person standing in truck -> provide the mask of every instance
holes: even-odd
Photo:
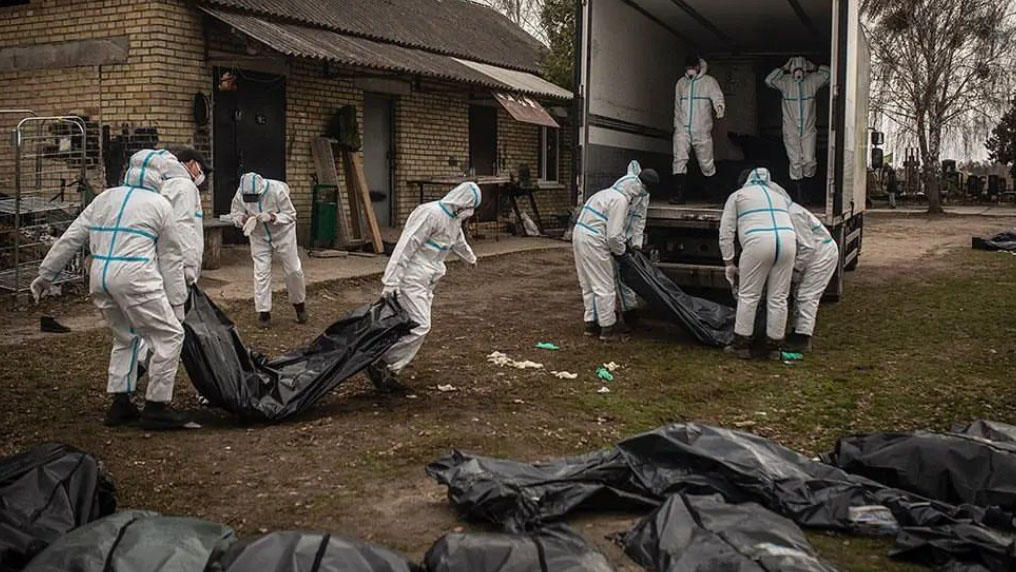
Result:
[[[772,181],[767,169],[759,167],[751,170],[744,185],[728,197],[722,214],[719,232],[719,246],[725,266],[725,274],[737,301],[734,341],[726,349],[743,359],[749,359],[757,308],[764,292],[766,293],[767,321],[766,353],[768,358],[778,358],[786,329],[788,300],[796,254],[796,235],[790,215],[791,200],[784,190]],[[738,262],[735,247],[735,239],[742,248]]]
[[[696,55],[688,57],[685,64],[685,74],[677,82],[675,90],[674,112],[673,171],[675,178],[675,193],[669,202],[676,204],[683,204],[684,200],[688,159],[692,149],[704,176],[713,177],[716,173],[713,151],[712,131],[714,111],[717,119],[723,119],[725,112],[725,103],[724,96],[716,79],[707,74],[708,67],[706,61]]]
[[[783,138],[789,162],[790,179],[796,182],[804,178],[814,178],[817,170],[816,150],[817,132],[816,94],[820,89],[828,84],[830,79],[830,69],[825,65],[817,67],[802,56],[791,57],[783,67],[774,69],[765,79],[766,85],[782,94]]]

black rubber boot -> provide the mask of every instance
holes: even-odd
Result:
[[[611,326],[601,328],[599,339],[604,342],[610,343],[618,341],[621,339],[620,331],[617,325]]]
[[[626,312],[622,312],[621,317],[630,328],[634,328],[638,326],[639,320],[638,310],[629,310]]]
[[[293,305],[296,313],[296,319],[299,324],[303,324],[307,323],[308,319],[308,315],[306,310],[305,303],[301,303]]]
[[[380,362],[376,362],[367,367],[367,373],[373,384],[377,392],[390,394],[408,391],[408,387],[401,383],[395,374],[388,368],[386,364]]]
[[[201,426],[192,422],[189,415],[183,412],[173,409],[168,403],[148,401],[146,400],[145,406],[141,413],[141,428],[148,430],[168,430],[188,428],[197,428]]]
[[[590,322],[585,322],[584,335],[591,337],[597,337],[600,333],[600,328],[597,322],[594,321]]]
[[[114,393],[112,403],[106,414],[104,421],[104,425],[108,427],[115,427],[130,423],[136,420],[140,417],[140,413],[135,405],[131,402],[129,393]]]
[[[803,353],[811,351],[812,347],[811,336],[794,332],[788,336],[787,341],[785,345],[785,349],[790,352],[799,353]]]
[[[737,358],[745,360],[751,359],[751,341],[749,337],[735,334],[732,343],[724,348],[725,352],[734,354]]]
[[[71,332],[71,329],[57,322],[55,318],[51,316],[42,316],[40,319],[40,331],[44,333],[67,333]]]
[[[764,348],[763,358],[769,360],[779,360],[782,358],[781,353],[784,343],[784,339],[774,339],[766,337]]]
[[[625,335],[629,335],[632,333],[632,329],[628,323],[622,318],[615,323],[614,329],[618,334]]]
[[[674,176],[675,185],[674,183],[674,195],[667,201],[671,204],[680,205],[686,203],[685,194],[685,180],[687,175],[682,174],[678,174]]]
[[[261,326],[266,326],[270,325],[271,321],[271,312],[258,312],[258,324]]]

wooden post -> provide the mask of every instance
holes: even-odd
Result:
[[[363,210],[363,214],[366,219],[371,241],[375,252],[381,254],[384,250],[381,233],[373,208],[361,157],[357,151],[349,150],[343,150],[343,158],[347,188],[351,198],[351,214],[355,211],[352,207],[354,200]],[[356,214],[354,219],[359,230],[359,209],[355,209]]]

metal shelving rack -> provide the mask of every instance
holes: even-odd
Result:
[[[87,180],[89,137],[85,120],[77,116],[31,117],[21,119],[11,133],[12,164],[7,161],[0,163],[0,173],[7,175],[7,184],[0,185],[0,293],[19,294],[26,293],[32,280],[37,276],[39,265],[53,243],[65,230],[92,198],[92,192]],[[83,251],[70,263],[54,283],[63,283],[83,280],[87,271]]]

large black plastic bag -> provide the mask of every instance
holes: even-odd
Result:
[[[474,534],[452,533],[440,538],[427,552],[424,563],[428,572],[612,572],[613,568],[602,554],[592,548],[578,535],[565,525],[553,525],[528,534],[501,534],[479,533]]]
[[[648,508],[658,504],[658,499],[648,496],[641,484],[636,482],[624,457],[617,450],[603,450],[576,457],[562,458],[542,463],[530,464],[471,455],[455,450],[448,456],[431,463],[427,468],[428,475],[447,486],[449,500],[461,515],[469,519],[496,523],[511,531],[520,531],[538,527],[580,509],[613,509]]]
[[[960,523],[956,524],[945,524],[933,527],[905,527],[896,538],[890,554],[894,558],[940,568],[941,572],[1010,572],[1016,569],[1016,548],[1012,534],[976,525]]]
[[[363,542],[332,536],[328,534],[289,531],[283,531],[268,534],[248,542],[237,543],[228,547],[209,568],[207,572],[420,572],[421,568],[403,557],[383,547]]]
[[[1016,228],[1010,230],[1001,232],[989,238],[972,237],[972,248],[993,251],[1003,251],[1016,252]]]
[[[799,527],[789,520],[774,513],[755,503],[729,504],[719,495],[700,496],[673,495],[659,508],[618,539],[627,553],[637,563],[656,572],[683,572],[723,570],[733,572],[833,572],[835,568],[819,559]]]
[[[1009,513],[1016,511],[1016,444],[990,441],[983,438],[955,433],[943,434],[919,431],[910,433],[898,433],[892,432],[850,436],[839,440],[833,452],[826,457],[829,462],[849,472],[867,477],[887,486],[901,489],[951,504],[969,503],[984,507],[997,507]]]
[[[19,570],[37,553],[69,531],[115,511],[116,506],[115,487],[94,457],[66,445],[45,444],[20,454],[0,459],[0,571]]]
[[[657,310],[664,313],[668,319],[680,325],[701,342],[705,344],[720,347],[730,344],[733,340],[736,309],[685,293],[668,277],[651,263],[647,257],[640,252],[630,251],[619,257],[619,268],[622,281]]]
[[[981,438],[1002,443],[1016,443],[1016,426],[988,420],[976,420],[967,425],[953,426],[952,432]]]
[[[40,554],[25,568],[25,572],[199,572],[205,569],[213,555],[235,541],[234,532],[226,526],[191,518],[165,517],[149,511],[124,511],[104,518],[74,530],[56,541]]]
[[[301,413],[348,378],[363,370],[382,355],[399,339],[410,331],[414,325],[395,297],[385,297],[371,305],[354,310],[335,323],[307,346],[271,361],[248,349],[241,340],[234,323],[197,287],[191,290],[188,312],[184,324],[186,334],[182,354],[183,363],[194,386],[210,403],[247,418],[277,421]]]

